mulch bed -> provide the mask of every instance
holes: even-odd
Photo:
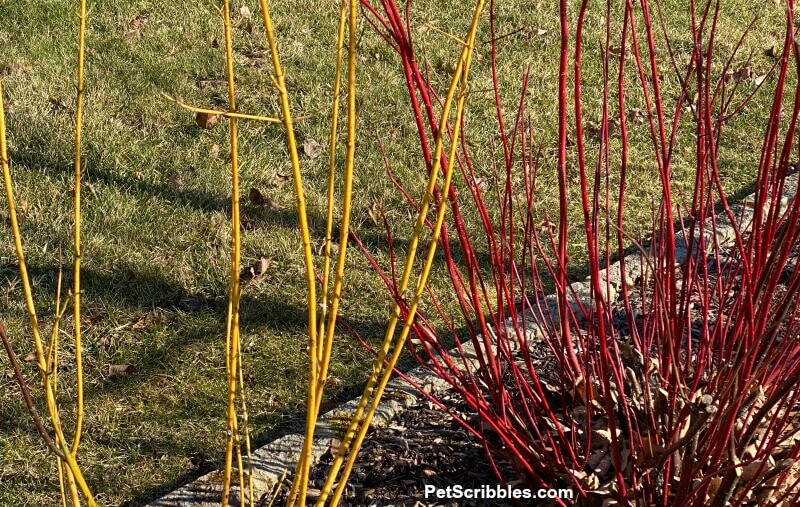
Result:
[[[474,499],[454,500],[425,498],[425,485],[432,485],[441,489],[458,485],[464,488],[479,488],[484,485],[494,486],[499,483],[487,459],[482,445],[458,423],[443,411],[426,400],[400,413],[388,427],[370,430],[361,449],[340,506],[347,507],[439,506],[443,507],[492,506],[515,506],[511,501]],[[308,492],[308,504],[315,502],[326,477],[328,468],[339,442],[332,442],[330,449],[311,470],[311,482]],[[455,396],[445,394],[437,399],[472,423],[466,404]],[[286,478],[281,496],[275,504],[279,505],[288,491],[292,479]],[[498,463],[505,473],[510,474],[510,468],[506,464]],[[526,501],[523,505],[545,505]]]

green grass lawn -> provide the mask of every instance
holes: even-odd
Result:
[[[92,0],[87,31],[84,220],[84,314],[87,405],[85,434],[79,458],[90,485],[102,504],[140,506],[222,463],[225,421],[224,334],[229,253],[229,176],[226,123],[205,131],[195,125],[193,116],[162,98],[162,91],[198,106],[226,108],[222,23],[209,3],[138,0]],[[4,75],[10,154],[28,260],[43,330],[51,325],[59,248],[63,249],[66,284],[70,281],[72,128],[77,1],[49,0],[42,2],[0,2],[0,74]],[[299,428],[304,414],[306,363],[305,286],[293,191],[278,175],[291,173],[280,126],[241,122],[242,192],[255,187],[277,204],[271,209],[244,202],[243,215],[254,226],[243,235],[244,265],[263,257],[270,260],[267,279],[244,288],[242,310],[243,339],[252,427],[258,444]],[[355,227],[384,261],[385,234],[369,220],[368,211],[378,199],[397,223],[399,242],[408,236],[409,212],[385,174],[376,138],[382,138],[394,171],[419,194],[424,172],[397,58],[365,22],[359,37],[358,101],[360,141],[357,149]],[[511,115],[524,68],[531,67],[528,107],[536,142],[544,148],[537,209],[554,210],[557,55],[559,41],[557,1],[511,0],[497,3],[498,34],[516,32],[499,42],[500,76]],[[330,112],[337,9],[327,0],[275,2],[273,14],[295,115],[309,117],[296,124],[300,143],[313,138],[325,146]],[[58,496],[54,462],[36,435],[3,355],[0,368],[0,505],[55,505]],[[236,75],[240,111],[278,117],[278,97],[271,84],[269,57],[256,1],[234,2]],[[445,85],[459,48],[439,32],[422,27],[425,22],[461,37],[471,14],[465,2],[416,0],[413,10],[414,35],[436,84]],[[725,55],[751,18],[759,18],[739,60],[752,50],[754,75],[764,74],[773,61],[763,52],[782,37],[782,10],[772,2],[726,1],[717,44]],[[769,94],[766,90],[729,126],[720,157],[725,183],[733,193],[745,188],[754,176]],[[341,312],[366,338],[380,337],[390,309],[390,299],[354,248]],[[467,129],[479,173],[491,177],[489,146],[494,130],[488,43],[477,46]],[[32,349],[9,226],[4,214],[0,227],[0,313],[22,357]],[[647,133],[642,125],[632,132],[629,224],[634,234],[647,228],[652,202],[660,196]],[[342,336],[336,347],[329,392],[331,404],[354,396],[367,376],[370,357],[350,338]],[[322,246],[327,155],[302,160],[315,247]],[[594,15],[586,35],[585,103],[587,119],[599,120],[600,87],[598,15]],[[686,61],[689,35],[681,1],[663,2],[680,61]],[[693,164],[691,144],[683,142],[675,155],[676,190],[691,190]],[[74,398],[71,346],[64,346],[60,400],[66,408]],[[135,372],[126,378],[108,379],[107,367],[118,364],[134,364]],[[576,270],[580,271],[582,231],[571,230]],[[677,99],[677,83],[663,57],[666,89]],[[39,379],[32,362],[24,370],[34,386]],[[437,273],[431,283],[446,290],[444,273]],[[250,21],[238,14],[244,5],[254,14]],[[489,39],[487,17],[478,40]],[[65,428],[71,428],[72,414],[64,410]]]

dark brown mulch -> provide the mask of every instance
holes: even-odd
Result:
[[[429,402],[424,401],[400,413],[388,427],[372,430],[363,444],[340,506],[347,507],[439,506],[443,507],[490,506],[508,506],[515,505],[512,501],[473,499],[447,499],[425,498],[425,485],[432,485],[442,489],[458,485],[464,488],[480,488],[484,485],[494,486],[499,483],[487,459],[482,445],[458,423],[447,414]],[[312,470],[307,503],[311,506],[318,496],[338,442],[333,442],[329,450]],[[465,417],[466,404],[445,394],[441,399],[453,410]],[[513,475],[506,464],[498,463],[506,476]],[[527,501],[519,505],[538,505]],[[290,485],[290,478],[285,483]]]

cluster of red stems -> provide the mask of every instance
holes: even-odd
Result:
[[[409,348],[415,357],[451,385],[475,416],[458,420],[482,443],[500,481],[522,480],[533,487],[569,487],[588,505],[599,493],[586,474],[599,421],[607,431],[612,472],[601,497],[612,500],[602,505],[743,505],[755,494],[767,505],[796,505],[800,500],[800,477],[794,464],[800,453],[800,439],[795,433],[800,374],[800,272],[794,267],[800,236],[800,198],[782,201],[798,131],[800,65],[792,0],[786,1],[784,42],[768,78],[746,92],[728,77],[751,24],[722,66],[714,49],[721,2],[688,3],[693,44],[687,64],[679,64],[660,12],[644,0],[624,0],[617,11],[604,2],[605,41],[602,46],[602,106],[598,141],[589,142],[582,104],[583,37],[589,0],[581,1],[576,15],[560,0],[560,69],[558,85],[558,220],[543,227],[535,211],[537,174],[541,158],[529,128],[525,100],[530,72],[523,74],[518,108],[510,121],[504,116],[498,83],[495,23],[491,15],[491,65],[496,113],[496,192],[487,192],[476,175],[468,144],[462,137],[455,168],[441,160],[443,171],[458,171],[457,189],[436,188],[435,203],[452,208],[438,243],[460,312],[457,318],[447,314],[433,289],[428,291],[443,327],[418,315]],[[746,229],[723,189],[718,165],[723,129],[769,82],[774,88],[755,183],[752,225]],[[437,111],[441,101],[415,53],[408,13],[389,0],[374,4],[361,0],[368,19],[400,57],[426,168],[432,166],[431,140],[437,136]],[[628,86],[640,96],[653,154],[636,164],[655,167],[664,193],[655,207],[650,245],[643,247],[627,234],[623,219],[629,173]],[[569,185],[579,186],[583,220],[571,226],[585,230],[590,286],[589,298],[576,298],[568,276]],[[673,196],[672,159],[681,140],[692,139],[696,172],[690,204]],[[650,276],[628,281],[622,265],[620,295],[610,300],[606,273],[615,257],[623,262],[632,245],[637,245]],[[362,249],[403,311],[409,308],[398,288],[392,247],[391,270],[384,270],[362,244]],[[721,220],[734,224],[732,247],[723,249],[715,230]],[[663,68],[669,68],[681,86],[677,98],[662,91]],[[470,231],[462,214],[464,206],[478,210],[481,228]],[[534,356],[536,348],[550,358],[556,374],[547,376]],[[394,182],[412,207],[418,205],[411,191]],[[555,285],[555,295],[546,299],[545,279]],[[679,128],[689,122],[694,135],[679,136]],[[613,35],[612,21],[621,26],[621,35]],[[619,139],[611,141],[612,123]]]

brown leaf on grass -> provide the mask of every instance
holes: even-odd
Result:
[[[248,197],[250,202],[258,206],[262,206],[266,205],[267,201],[263,194],[256,188],[254,187],[250,189]]]
[[[109,365],[106,370],[106,374],[107,378],[111,379],[129,376],[134,373],[135,369],[134,365],[130,364],[119,364],[117,365]]]
[[[101,311],[93,311],[84,315],[81,320],[84,325],[91,326],[101,323],[105,319],[106,315]]]
[[[724,78],[726,82],[735,82],[737,83],[749,80],[753,75],[752,71],[749,66],[745,66],[737,70],[728,70],[725,74]]]
[[[220,151],[220,147],[218,144],[214,144],[211,148],[210,150],[210,154],[215,158],[219,156]]]
[[[244,19],[250,19],[252,16],[250,9],[246,6],[243,6],[239,8],[240,16]]]
[[[587,121],[585,124],[585,128],[588,134],[595,138],[600,138],[601,131],[601,127],[600,123],[592,121]]]
[[[196,295],[182,298],[180,302],[184,309],[189,312],[199,311],[206,307],[208,302],[206,296],[203,294],[198,294]]]
[[[203,129],[208,130],[212,128],[219,122],[220,118],[220,114],[212,114],[201,112],[196,113],[195,121],[198,126]]]
[[[144,15],[140,15],[135,17],[129,22],[128,27],[134,29],[132,28],[138,29],[142,25],[146,23],[148,19],[148,17]]]
[[[307,157],[314,159],[320,156],[322,152],[322,148],[319,142],[310,138],[305,140],[302,146],[305,154]]]
[[[154,325],[160,324],[163,320],[163,317],[152,312],[148,312],[131,324],[131,328],[136,331],[141,332],[145,331]]]
[[[252,231],[256,229],[256,222],[252,220],[245,217],[242,217],[240,221],[240,226],[241,230],[246,231]]]
[[[16,67],[14,64],[6,62],[0,62],[0,76],[9,76],[16,71]]]
[[[540,28],[533,28],[531,29],[530,30],[530,34],[534,36],[543,36],[547,34],[548,32],[547,30]]]
[[[181,175],[177,171],[173,171],[168,175],[168,180],[174,185],[179,187],[183,185],[183,181]]]
[[[140,30],[136,27],[132,28],[131,28],[125,33],[124,38],[125,40],[130,42],[139,40],[141,38],[141,34]]]
[[[274,178],[273,179],[272,183],[275,187],[280,188],[281,188],[289,181],[290,177],[289,175],[280,173],[276,173]]]
[[[187,459],[187,465],[191,467],[198,468],[203,468],[207,467],[210,463],[209,459],[203,452],[197,452],[190,455]]]
[[[35,349],[27,354],[23,357],[23,362],[33,362],[37,361],[37,355]],[[45,350],[45,355],[46,357],[47,353]]]
[[[263,206],[275,211],[283,209],[281,206],[276,203],[270,198],[263,195],[257,188],[254,187],[250,189],[248,197],[251,203],[257,206]]]
[[[248,281],[252,283],[256,283],[260,282],[266,278],[269,267],[271,264],[271,259],[261,257],[251,265],[243,268],[240,274],[240,280],[244,281]]]
[[[382,222],[380,210],[380,203],[377,201],[375,201],[369,210],[368,213],[372,223],[375,226],[380,226],[381,222]]]
[[[633,107],[629,110],[627,114],[627,118],[626,118],[629,123],[636,124],[641,124],[645,122],[647,118],[646,113],[642,109]]]
[[[219,40],[217,38],[213,38],[211,42],[211,47],[216,49],[217,48],[221,47],[220,46]]]
[[[225,84],[225,80],[221,78],[215,77],[205,77],[201,78],[197,78],[195,82],[196,86],[201,89],[204,89],[212,87],[219,86]]]
[[[768,57],[773,59],[777,59],[781,53],[781,52],[780,48],[776,45],[774,44],[765,50],[764,54]]]
[[[98,338],[95,343],[98,348],[104,350],[108,350],[112,348],[115,344],[115,339],[111,336],[103,336]]]

